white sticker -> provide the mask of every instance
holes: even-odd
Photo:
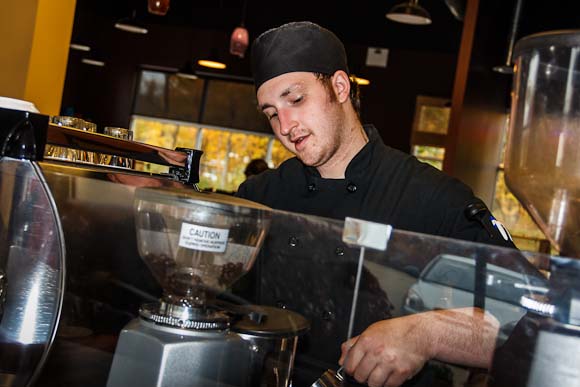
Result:
[[[374,222],[367,221],[349,217],[346,217],[345,220],[342,239],[346,244],[351,245],[365,247],[383,251],[386,250],[387,244],[391,234],[392,226]]]
[[[190,249],[203,251],[216,252],[224,252],[227,246],[229,230],[227,229],[212,228],[186,223],[182,223],[179,241],[179,246]]]

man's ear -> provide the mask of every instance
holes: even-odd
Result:
[[[332,84],[336,94],[339,103],[343,103],[350,99],[350,80],[348,76],[345,71],[341,70],[337,70],[334,74],[332,78]]]

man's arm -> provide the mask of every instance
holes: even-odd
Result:
[[[458,309],[431,311],[403,317],[380,321],[371,325],[360,335],[342,344],[342,354],[338,364],[343,365],[346,372],[362,383],[367,383],[370,387],[381,386],[398,386],[418,373],[427,361],[431,359],[468,366],[485,368],[491,365],[499,324],[493,316],[476,308],[462,308]]]

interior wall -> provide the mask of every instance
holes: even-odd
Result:
[[[33,101],[42,114],[59,115],[66,72],[70,41],[72,32],[76,0],[39,0],[34,22],[34,34],[29,61],[24,98],[29,101]]]
[[[0,95],[7,97],[19,99],[24,99],[27,74],[33,38],[37,6],[38,0],[3,0],[2,5],[2,12],[0,12],[0,36],[2,36],[2,48],[0,51],[0,62],[2,69],[0,72]]]
[[[0,61],[2,68],[0,72],[0,95],[13,98],[26,100],[34,103],[41,113],[52,115],[59,113],[64,83],[75,8],[75,0],[7,0],[2,2],[2,12],[0,12],[0,33],[1,39]]]
[[[501,142],[505,127],[505,119],[507,113],[511,76],[493,71],[493,67],[505,63],[507,41],[511,23],[513,1],[497,0],[479,1],[477,22],[472,45],[472,50],[464,97],[455,140],[455,152],[453,162],[452,174],[469,185],[486,204],[491,207],[494,192],[497,169],[500,160]]]

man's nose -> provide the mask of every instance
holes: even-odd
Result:
[[[280,134],[284,136],[288,136],[291,132],[293,128],[297,126],[297,122],[296,121],[289,112],[285,111],[279,111],[278,114],[280,126]]]

